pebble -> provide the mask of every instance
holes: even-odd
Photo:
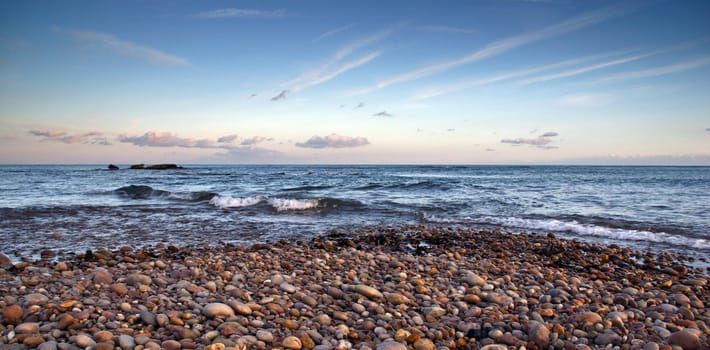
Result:
[[[282,346],[287,349],[293,349],[298,350],[302,348],[302,343],[300,339],[294,336],[289,336],[284,339],[282,343]]]
[[[57,350],[58,346],[57,342],[55,341],[47,341],[42,343],[36,348],[39,350]]]
[[[76,345],[82,348],[92,347],[96,347],[96,342],[90,337],[84,334],[80,334],[76,336],[75,341],[74,341]]]
[[[266,330],[261,329],[256,332],[256,336],[258,340],[262,341],[268,344],[273,342],[274,338],[274,336],[271,332]]]
[[[421,338],[414,342],[413,346],[415,350],[435,350],[436,348],[435,344],[429,339],[423,338]]]
[[[586,324],[590,324],[592,325],[598,323],[602,321],[602,317],[597,313],[595,312],[587,311],[585,312],[581,312],[575,315],[575,321],[580,322]]]
[[[372,287],[365,285],[356,285],[352,287],[354,291],[362,295],[371,299],[380,299],[384,296],[383,295],[380,291]]]
[[[23,297],[25,306],[38,305],[42,305],[46,304],[49,300],[49,299],[46,295],[39,293],[30,293],[32,294],[28,294]]]
[[[407,350],[407,346],[405,344],[397,342],[391,341],[385,341],[381,343],[376,347],[376,350]]]
[[[550,342],[550,332],[547,327],[543,324],[539,322],[535,321],[529,321],[528,324],[529,329],[528,334],[529,339],[542,348],[547,348]]]
[[[17,324],[21,322],[23,318],[24,312],[22,308],[18,305],[12,305],[5,308],[2,313],[2,319],[4,324]]]
[[[136,344],[136,343],[133,337],[129,335],[125,334],[121,334],[118,339],[119,341],[119,345],[122,349],[127,350],[131,350],[135,348]]]
[[[181,343],[175,340],[164,340],[161,345],[162,349],[167,350],[180,350],[182,347]]]
[[[33,322],[27,322],[19,324],[15,327],[14,331],[19,334],[35,334],[39,333],[39,323]]]
[[[113,283],[113,277],[112,275],[107,269],[98,267],[94,271],[93,282],[97,284],[109,284]]]
[[[694,350],[698,349],[702,346],[700,339],[701,332],[699,330],[691,329],[686,328],[678,332],[672,333],[668,339],[668,343],[672,345],[677,345],[683,348],[683,350]]]
[[[202,309],[202,313],[206,316],[210,318],[221,317],[227,318],[235,315],[234,310],[228,305],[221,303],[211,303],[206,305]]]

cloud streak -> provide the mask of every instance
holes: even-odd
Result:
[[[251,138],[243,140],[241,143],[242,146],[251,146],[267,141],[272,141],[273,139],[272,138],[268,138],[261,136],[256,136]]]
[[[609,6],[574,17],[539,30],[510,37],[490,43],[483,48],[473,52],[465,56],[436,64],[431,65],[401,74],[377,83],[374,88],[362,91],[378,89],[397,84],[421,78],[448,70],[467,64],[489,58],[528,44],[545,39],[557,36],[605,21],[616,16],[629,12],[629,10],[621,6]]]
[[[535,138],[523,138],[507,139],[503,139],[499,142],[510,144],[516,146],[523,145],[527,145],[532,146],[543,149],[553,149],[558,147],[549,145],[549,144],[553,142],[552,138],[560,135],[556,132],[546,132]]]
[[[379,117],[392,117],[393,115],[385,111],[383,111],[376,113],[372,114],[372,116]]]
[[[339,135],[334,133],[327,136],[319,136],[315,135],[305,142],[301,143],[296,143],[296,147],[307,148],[321,149],[328,148],[350,148],[364,146],[369,144],[368,139],[363,137],[354,137]]]
[[[291,90],[282,90],[279,94],[275,96],[270,99],[272,101],[276,101],[285,99],[290,91]]]
[[[477,86],[483,86],[536,73],[550,70],[574,65],[619,54],[618,53],[608,53],[586,56],[562,61],[550,64],[535,67],[527,68],[511,72],[504,73],[484,78],[471,80],[427,89],[414,95],[416,99],[427,99],[441,95],[455,92]]]
[[[71,34],[74,38],[87,45],[100,47],[106,50],[122,56],[137,59],[149,63],[157,65],[177,66],[181,66],[189,64],[188,60],[150,47],[144,46],[128,41],[122,40],[110,34],[90,31],[72,31]]]
[[[478,31],[474,29],[462,28],[440,25],[439,26],[433,25],[428,26],[422,26],[418,28],[423,31],[434,32],[444,33],[459,34],[472,34]]]
[[[296,92],[317,85],[327,82],[346,72],[364,65],[370,62],[381,55],[381,51],[372,51],[357,58],[346,61],[345,60],[360,49],[373,44],[383,39],[388,36],[393,32],[394,28],[388,28],[345,45],[335,52],[332,56],[316,66],[316,67],[305,72],[296,78],[283,84],[286,89]]]
[[[222,9],[200,12],[194,16],[201,19],[211,19],[234,18],[276,18],[285,17],[290,15],[286,10],[282,9],[268,11],[251,9],[229,8]]]
[[[169,132],[150,131],[140,136],[129,136],[123,135],[119,136],[119,141],[123,143],[129,143],[141,147],[171,147],[194,148],[228,148],[228,146],[218,145],[218,142],[207,139],[200,139],[182,138]]]
[[[42,141],[58,142],[68,144],[85,144],[108,145],[112,144],[99,132],[92,132],[76,135],[70,135],[66,132],[59,130],[47,130],[43,131],[37,130],[32,130],[28,132],[32,135],[45,138]]]
[[[332,36],[339,33],[347,30],[353,27],[355,25],[353,24],[350,24],[343,26],[327,31],[323,33],[313,40],[313,42],[317,42],[324,39]]]
[[[703,57],[688,61],[670,65],[663,66],[642,70],[632,71],[613,74],[596,81],[598,82],[606,82],[624,80],[640,79],[681,72],[701,67],[710,64],[710,56]]]

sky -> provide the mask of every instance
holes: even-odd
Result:
[[[276,164],[555,164],[710,165],[710,1],[496,0],[462,1],[193,1],[178,0],[74,1],[26,1],[0,1],[0,164],[128,164],[143,163]]]

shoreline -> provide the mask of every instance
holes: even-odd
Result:
[[[401,349],[478,348],[578,349],[616,347],[623,349],[703,349],[709,348],[710,319],[708,279],[703,269],[686,266],[687,258],[665,253],[637,252],[627,248],[560,239],[552,235],[515,234],[448,227],[405,226],[364,229],[354,233],[333,231],[308,241],[281,241],[244,246],[234,245],[179,247],[166,245],[137,249],[126,247],[113,251],[102,249],[86,254],[58,257],[58,261],[23,262],[0,269],[0,308],[3,312],[0,324],[0,345],[69,349],[77,347],[154,349],[209,348]]]

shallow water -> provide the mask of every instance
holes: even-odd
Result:
[[[228,242],[250,243],[278,239],[307,239],[334,229],[344,230],[374,225],[425,224],[502,228],[514,232],[556,233],[564,237],[618,244],[639,249],[679,252],[702,258],[710,255],[710,167],[594,167],[572,166],[216,166],[194,165],[181,170],[107,170],[105,166],[0,166],[0,251],[16,256],[35,256],[43,249],[77,252],[92,248],[150,244],[165,242],[177,245]],[[54,232],[61,233],[61,239],[50,238]]]

